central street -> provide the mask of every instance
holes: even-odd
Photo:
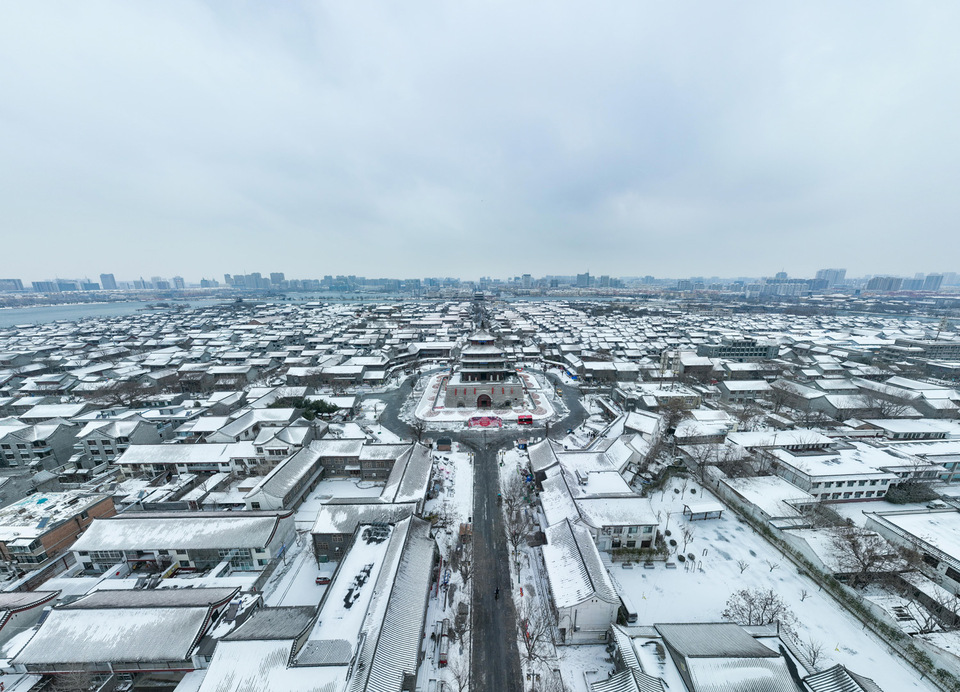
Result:
[[[523,685],[517,639],[519,632],[515,605],[512,596],[509,555],[501,508],[496,496],[500,492],[498,450],[513,446],[519,436],[529,437],[535,429],[521,432],[507,430],[465,431],[448,435],[474,453],[473,552],[473,582],[471,608],[471,689],[475,692],[498,692],[523,690]],[[413,428],[399,418],[401,406],[415,392],[408,377],[396,391],[368,396],[386,402],[380,417],[381,424],[400,435],[415,438]],[[550,424],[556,438],[563,437],[567,429],[578,427],[588,415],[579,402],[580,392],[576,387],[565,386],[554,376],[548,375],[555,388],[562,390],[564,402],[570,412],[562,419]],[[500,599],[495,599],[495,590],[500,587]]]

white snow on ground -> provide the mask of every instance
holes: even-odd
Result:
[[[811,579],[800,574],[795,566],[728,509],[720,519],[690,522],[681,515],[685,501],[716,501],[715,497],[691,480],[683,496],[674,492],[684,481],[671,479],[664,492],[656,491],[651,498],[654,512],[659,512],[665,525],[669,520],[669,529],[682,548],[681,532],[685,525],[696,533],[684,552],[695,554],[696,568],[688,569],[690,562],[680,563],[672,557],[677,569],[666,569],[664,562],[655,562],[655,569],[645,569],[639,564],[630,570],[614,564],[610,573],[626,591],[637,610],[639,624],[719,621],[727,599],[736,590],[747,588],[775,589],[799,619],[798,634],[802,640],[817,639],[825,645],[828,660],[823,667],[839,663],[881,682],[885,689],[901,691],[935,689],[863,627],[861,623],[840,606]],[[745,561],[749,566],[741,573],[738,561]]]
[[[322,575],[331,577],[335,564],[324,565],[322,569],[317,566],[310,544],[310,536],[307,534],[299,537],[299,545],[295,544],[289,552],[286,564],[279,566],[264,589],[266,606],[284,606],[317,605],[327,587],[316,584],[316,578]]]

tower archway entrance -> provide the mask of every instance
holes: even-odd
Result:
[[[485,394],[483,394],[478,397],[477,402],[477,408],[489,408],[492,406],[492,402],[490,396]]]

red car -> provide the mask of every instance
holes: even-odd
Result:
[[[316,579],[316,585],[328,585],[331,581],[330,577],[324,576],[317,576]]]

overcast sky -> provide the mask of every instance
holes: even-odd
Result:
[[[396,277],[590,273],[617,275],[812,275],[819,267],[847,267],[849,276],[960,270],[960,2],[610,2],[328,2],[0,2],[0,278],[83,277],[111,271],[119,278],[181,274],[191,281],[228,273],[284,271],[290,278],[338,273]]]

